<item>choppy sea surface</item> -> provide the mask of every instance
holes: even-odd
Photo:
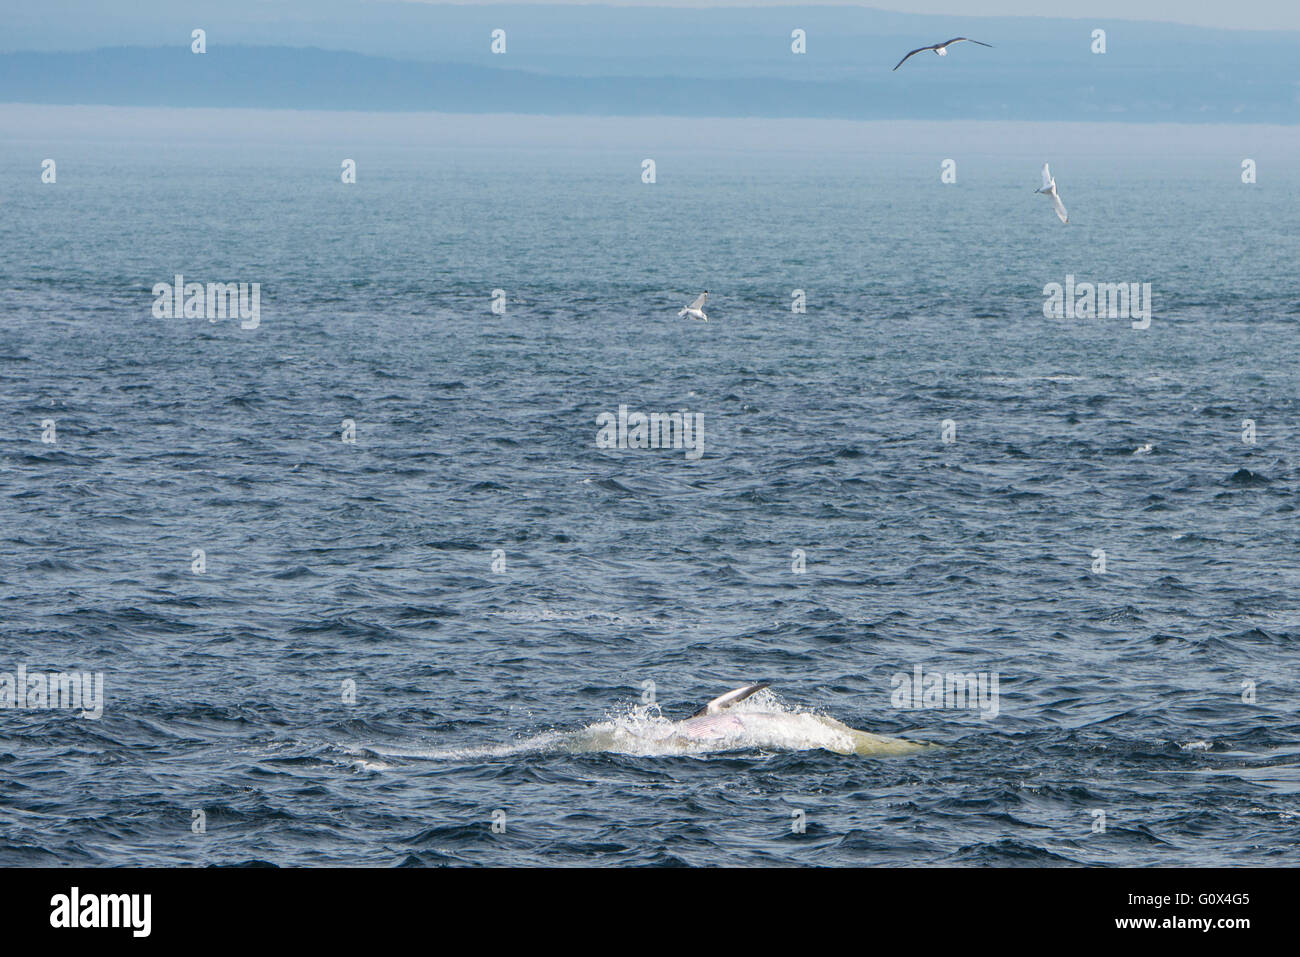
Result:
[[[1294,129],[1028,124],[882,124],[289,114],[0,106],[0,672],[103,672],[105,701],[98,721],[68,710],[0,708],[0,864],[561,865],[1251,865],[1300,863],[1299,289],[1300,137]],[[773,686],[745,706],[792,718],[784,735],[681,744],[672,724],[731,687],[759,678]],[[189,282],[260,282],[260,324],[153,316],[153,287],[180,274]],[[1151,283],[1152,320],[1045,318],[1044,285],[1074,281]],[[597,447],[597,416],[628,411],[699,413],[704,451]],[[899,706],[894,689],[915,671],[998,676],[997,710]],[[817,732],[828,723],[941,746],[897,755],[839,753]],[[1062,226],[1036,188],[1049,160],[1072,222]],[[706,288],[708,323],[676,318],[678,310]],[[339,181],[343,160],[356,160],[357,183]]]

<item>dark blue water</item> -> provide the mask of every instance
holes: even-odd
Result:
[[[1292,864],[1300,861],[1298,394],[1300,299],[1294,238],[1300,170],[1291,131],[1182,131],[1175,150],[1160,129],[715,123],[698,150],[659,128],[641,144],[632,121],[537,121],[511,141],[511,119],[352,118],[309,130],[300,118],[156,112],[4,110],[0,161],[0,671],[103,671],[106,701],[98,721],[64,710],[0,709],[0,863],[117,865],[268,861],[280,864]],[[942,746],[896,757],[834,753],[809,740],[680,750],[642,734],[755,677],[774,682],[767,707]],[[261,282],[261,324],[151,317],[152,287],[180,273],[193,282]],[[705,452],[596,448],[597,415],[630,410],[702,414]],[[1152,283],[1153,320],[1044,318],[1043,286],[1077,280]],[[999,675],[999,712],[895,707],[891,678],[922,669]],[[1036,189],[1049,159],[1072,220],[1063,227]],[[677,310],[707,287],[709,323],[676,319]],[[619,730],[608,749],[574,745],[591,728]],[[1240,183],[1240,160],[1259,152],[1260,183]],[[358,184],[339,183],[341,159],[358,159]],[[58,159],[57,184],[39,182],[43,158]],[[945,157],[958,159],[958,183],[939,183]],[[644,157],[659,161],[655,185],[639,182]],[[792,290],[806,291],[807,313],[791,312]]]

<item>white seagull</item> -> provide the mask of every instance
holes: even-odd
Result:
[[[679,318],[686,316],[702,321],[707,321],[707,316],[702,310],[708,295],[707,289],[687,306],[682,309],[678,314]]]
[[[1068,224],[1068,214],[1058,194],[1055,181],[1050,172],[1049,165],[1045,163],[1042,171],[1043,187],[1034,192],[1044,194],[1052,198],[1058,218],[1064,223]]]
[[[947,56],[947,47],[957,42],[965,41],[992,48],[992,45],[964,37],[956,37],[942,43],[922,47],[911,51],[899,61],[899,63],[892,70],[896,70],[911,57],[916,54],[930,49],[940,56]]]

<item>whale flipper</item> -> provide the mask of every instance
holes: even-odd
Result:
[[[732,705],[770,686],[770,682],[765,681],[748,684],[732,690],[710,701],[690,717],[694,718],[707,714],[715,714]]]

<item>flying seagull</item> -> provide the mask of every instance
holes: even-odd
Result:
[[[707,321],[707,316],[703,311],[703,307],[707,298],[708,294],[707,290],[700,295],[689,305],[685,307],[678,313],[678,317],[688,316],[696,320]]]
[[[899,62],[892,70],[896,70],[911,57],[918,53],[928,50],[932,50],[939,56],[947,56],[947,47],[957,42],[965,41],[992,48],[991,44],[984,43],[964,37],[956,37],[945,42],[915,49],[911,51],[904,57]]]
[[[1044,194],[1052,198],[1055,207],[1055,211],[1062,223],[1068,224],[1068,214],[1057,192],[1055,181],[1050,172],[1049,165],[1045,163],[1042,171],[1043,187],[1034,192]]]

